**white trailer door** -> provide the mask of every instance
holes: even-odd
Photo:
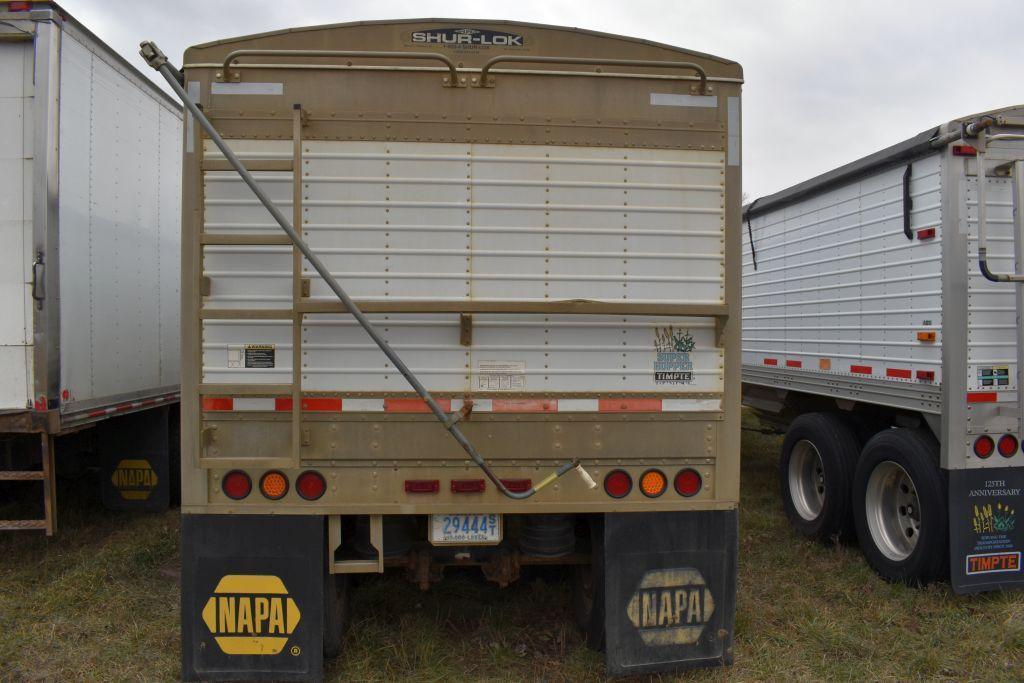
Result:
[[[30,403],[32,392],[32,301],[31,296],[32,258],[32,178],[33,42],[0,43],[0,410],[23,409]]]

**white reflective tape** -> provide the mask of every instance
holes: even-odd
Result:
[[[215,82],[211,84],[211,94],[216,95],[283,95],[283,83],[258,83],[254,82],[244,83],[225,83]]]
[[[598,399],[558,399],[558,412],[598,412],[599,408],[599,404]]]
[[[191,112],[186,109],[186,153],[190,154],[194,152],[194,121]],[[195,81],[191,81],[187,83],[186,90],[189,98],[194,102],[198,103],[200,98],[200,83]]]
[[[473,412],[493,412],[493,403],[492,399],[473,399]]]
[[[739,97],[727,97],[727,122],[728,126],[727,145],[727,164],[731,166],[738,166],[740,163],[741,152],[740,145],[740,127],[741,123],[740,118],[740,102]]]
[[[343,412],[384,412],[384,399],[342,398],[342,408]]]
[[[233,398],[233,411],[274,411],[276,406],[276,399],[272,398]]]
[[[720,399],[663,399],[662,404],[662,412],[714,411],[721,411],[721,403]]]
[[[656,106],[694,107],[707,108],[717,108],[717,96],[709,95],[695,95],[664,93],[652,93],[650,95],[650,105]]]

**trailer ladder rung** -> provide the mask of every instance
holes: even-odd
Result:
[[[43,507],[44,515],[43,519],[32,519],[0,520],[0,531],[44,530],[47,536],[52,536],[55,530],[56,508],[56,488],[54,458],[54,440],[52,435],[40,433],[39,452],[42,468],[38,470],[0,470],[0,481],[21,482],[42,482]]]
[[[45,519],[27,519],[25,520],[0,520],[0,531],[38,530],[48,530],[48,521]]]
[[[282,245],[291,246],[290,238],[285,234],[219,234],[203,233],[200,238],[202,245],[234,245],[271,246]]]
[[[245,168],[251,172],[269,171],[290,172],[294,171],[294,164],[292,159],[252,159],[244,161]],[[235,171],[227,159],[215,159],[204,159],[202,162],[202,171]]]
[[[46,477],[46,473],[40,470],[36,470],[32,471],[0,471],[0,481],[23,481],[44,480]]]

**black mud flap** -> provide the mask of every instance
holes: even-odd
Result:
[[[606,514],[605,519],[605,543],[606,667],[609,675],[617,676],[670,671],[686,668],[731,664],[735,609],[738,546],[737,512],[719,511]]]
[[[960,594],[1024,587],[1024,573],[1022,569],[1022,552],[1024,548],[1024,467],[1018,468],[992,468],[949,471],[950,557],[950,578],[955,591]]]
[[[169,463],[170,443],[169,407],[160,407],[108,420],[98,426],[98,449],[101,468],[101,487],[103,504],[107,509],[137,511],[164,511],[170,506],[171,476]]]
[[[187,681],[226,680],[320,681],[323,676],[323,578],[325,534],[322,516],[206,515],[185,515],[182,519],[182,678]]]

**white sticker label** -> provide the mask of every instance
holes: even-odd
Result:
[[[525,362],[515,361],[480,360],[477,367],[477,382],[476,389],[484,391],[521,391],[526,388],[525,367]]]
[[[215,82],[211,84],[211,94],[216,95],[283,95],[283,83],[258,83],[254,82],[244,83],[227,83]]]
[[[697,95],[662,93],[650,93],[650,105],[656,106],[692,107],[707,108],[717,108],[718,96],[710,95]]]

